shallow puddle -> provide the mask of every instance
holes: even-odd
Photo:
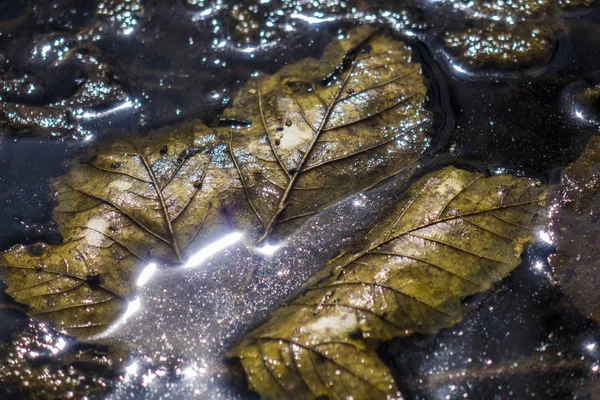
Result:
[[[491,176],[508,174],[531,179],[539,188],[561,184],[561,171],[580,157],[590,139],[600,133],[600,8],[592,1],[434,1],[269,1],[181,0],[171,2],[58,0],[46,3],[5,1],[0,7],[0,250],[42,242],[51,247],[62,242],[58,227],[69,223],[69,218],[54,219],[55,195],[64,193],[59,185],[48,189],[54,177],[86,168],[125,169],[142,181],[120,151],[96,158],[88,155],[120,139],[132,139],[154,129],[184,134],[205,128],[218,134],[197,136],[184,151],[170,144],[149,153],[143,164],[153,163],[152,185],[165,189],[175,178],[159,182],[178,159],[176,177],[185,160],[198,160],[207,153],[219,167],[248,177],[219,208],[219,217],[207,214],[212,231],[187,250],[171,242],[179,261],[168,262],[160,243],[139,257],[127,293],[115,300],[118,318],[106,322],[96,315],[84,326],[103,325],[81,341],[56,332],[44,317],[28,318],[25,307],[3,292],[0,301],[0,397],[14,399],[55,398],[121,399],[254,398],[239,362],[224,360],[226,353],[281,306],[293,300],[330,261],[359,250],[377,222],[386,217],[418,178],[449,165]],[[390,370],[404,399],[514,398],[593,399],[600,395],[600,327],[564,288],[550,261],[560,245],[548,224],[541,224],[523,254],[521,265],[489,290],[462,299],[465,320],[430,334],[409,332],[378,347],[378,355]],[[315,149],[326,161],[309,166],[315,170],[333,158],[345,159],[356,148],[373,155],[329,174],[348,172],[347,193],[338,188],[327,203],[320,194],[341,181],[334,179],[311,198],[289,193],[313,146],[303,148],[315,132],[328,132],[327,123],[350,124],[330,117],[335,105],[282,119],[269,109],[291,109],[302,100],[260,100],[261,123],[278,134],[246,147],[234,148],[233,135],[248,135],[253,122],[227,111],[240,89],[254,95],[263,89],[244,85],[307,57],[320,58],[329,42],[346,39],[349,31],[364,23],[410,47],[410,62],[418,64],[426,80],[427,99],[422,110],[416,100],[400,111],[406,119],[390,126],[388,133],[411,132],[379,154],[361,148],[374,128],[353,131],[343,143]],[[248,222],[246,230],[223,228],[225,218],[233,228],[247,223],[238,198],[253,197],[252,185],[264,176],[273,182],[270,195],[281,200],[272,220],[263,222],[260,207],[252,209],[265,229],[261,238]],[[406,82],[407,99],[381,97],[381,108],[374,113],[359,107],[373,99],[361,92],[358,79],[356,88],[334,96],[351,116],[377,114],[406,103],[416,89]],[[354,60],[371,51],[370,45],[351,48],[322,78],[323,91],[334,86],[349,68],[364,68]],[[123,230],[125,241],[139,233],[129,227],[91,219],[86,243],[100,248],[110,241],[102,232]],[[226,178],[205,179],[206,173],[185,187],[196,193],[212,185],[226,193]],[[284,170],[274,173],[260,152],[269,145]],[[84,286],[95,294],[105,283],[101,274],[88,274]],[[286,76],[289,93],[318,92]],[[128,211],[115,199],[112,220],[117,224]],[[287,192],[277,194],[279,173],[292,180]],[[134,190],[130,183],[112,182],[116,194]],[[370,167],[375,172],[359,184],[352,180]],[[168,221],[171,198],[159,196]],[[583,211],[597,220],[598,206],[589,204]],[[277,231],[276,219],[299,222]],[[595,240],[587,224],[581,240]],[[230,131],[232,140],[219,142],[221,133]],[[71,173],[69,184],[87,179]],[[391,172],[396,162],[408,173]],[[263,168],[244,175],[247,165]],[[36,246],[25,251],[35,257]],[[242,113],[252,107],[242,102]],[[124,266],[130,255],[118,259]]]

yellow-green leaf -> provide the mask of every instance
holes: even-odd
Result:
[[[290,307],[279,310],[269,322],[253,333],[248,338],[234,354],[239,357],[246,372],[250,389],[259,393],[266,399],[281,399],[348,398],[363,399],[398,398],[399,394],[390,371],[378,357],[373,347],[347,336],[356,326],[355,314],[325,310],[317,314],[308,309],[297,310]],[[340,334],[346,336],[347,340],[338,340]]]
[[[363,380],[355,380],[354,397],[367,399],[393,397],[396,390],[390,373],[377,359],[375,347],[378,343],[418,332],[431,333],[459,322],[462,318],[461,298],[487,289],[518,265],[524,245],[532,240],[532,231],[543,212],[544,189],[531,180],[506,175],[489,177],[449,167],[421,178],[410,187],[398,202],[394,210],[368,233],[361,252],[343,254],[313,279],[302,295],[276,312],[269,321],[247,336],[230,355],[241,359],[251,388],[267,398],[316,398],[323,395],[333,398],[345,398],[346,382],[359,354],[361,362],[368,363],[370,372],[360,375]],[[315,357],[325,354],[332,364],[312,364],[310,374],[303,372],[310,354]],[[322,378],[334,367],[344,379],[336,380]],[[303,358],[297,358],[296,353],[301,350]]]

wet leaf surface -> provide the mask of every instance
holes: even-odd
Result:
[[[366,235],[363,250],[357,253],[349,252],[332,261],[331,265],[315,277],[302,295],[273,314],[271,319],[246,337],[230,355],[240,359],[248,377],[249,386],[266,398],[288,398],[296,396],[311,398],[326,396],[338,398],[354,393],[360,398],[383,398],[395,396],[395,384],[387,368],[378,358],[375,348],[383,341],[416,333],[432,333],[457,323],[463,318],[461,299],[487,289],[519,265],[523,247],[533,240],[533,230],[544,216],[543,201],[546,189],[529,180],[508,175],[490,177],[449,167],[424,177],[413,184],[399,200],[395,209]]]
[[[174,266],[189,263],[193,252],[224,232],[244,232],[250,241],[285,236],[308,217],[395,174],[411,174],[428,141],[424,136],[431,115],[422,109],[426,92],[419,65],[410,62],[410,52],[405,45],[367,27],[352,32],[346,39],[332,43],[321,60],[305,59],[283,69],[273,76],[261,76],[244,87],[224,117],[251,121],[251,128],[209,128],[197,122],[166,128],[142,137],[101,146],[89,159],[75,165],[52,185],[58,205],[53,212],[64,242],[59,245],[18,246],[3,254],[1,263],[6,269],[7,292],[18,301],[29,306],[29,315],[53,323],[58,329],[81,338],[88,338],[102,331],[121,314],[133,292],[133,278],[149,263]]]
[[[251,122],[251,129],[231,132],[230,149],[248,200],[263,232],[262,240],[283,222],[289,222],[283,232],[290,232],[303,218],[340,201],[351,193],[363,190],[390,176],[413,168],[427,143],[424,133],[430,122],[430,115],[422,109],[426,93],[419,65],[410,62],[411,53],[402,42],[394,41],[368,27],[352,34],[347,40],[334,42],[326,48],[322,60],[306,59],[285,68],[273,76],[260,77],[246,85],[223,116]]]
[[[438,62],[446,32],[461,40],[466,31],[476,36],[463,47],[456,47],[445,71],[430,72],[420,50],[414,53],[434,85],[448,83],[452,107],[458,112],[455,126],[456,154],[484,163],[494,174],[512,172],[543,179],[550,168],[563,167],[577,157],[590,125],[596,130],[598,118],[592,91],[565,93],[572,82],[597,87],[598,37],[592,7],[598,1],[494,1],[421,3],[320,0],[288,0],[263,3],[201,0],[170,2],[57,0],[44,4],[8,0],[0,5],[0,63],[5,124],[0,134],[14,136],[0,140],[2,220],[2,248],[39,241],[56,244],[55,233],[43,233],[53,207],[45,196],[48,176],[60,175],[74,148],[85,147],[118,132],[123,137],[192,117],[212,122],[254,71],[271,73],[306,56],[317,56],[328,41],[346,31],[349,24],[378,21],[409,42],[417,38]],[[107,398],[188,398],[205,396],[235,398],[238,393],[204,390],[217,374],[202,372],[250,327],[263,319],[334,254],[370,229],[363,217],[386,212],[359,195],[325,219],[313,218],[318,229],[298,231],[275,252],[275,262],[257,262],[242,246],[197,268],[160,268],[146,286],[135,290],[141,309],[118,328],[129,332],[110,339],[141,347],[128,361],[128,371],[111,380],[114,390]],[[404,378],[414,379],[414,387],[426,385],[425,398],[526,398],[533,395],[556,400],[571,397],[582,383],[591,382],[581,396],[595,395],[592,378],[597,375],[597,326],[562,302],[558,308],[544,293],[545,284],[560,293],[543,255],[533,252],[498,290],[519,295],[482,304],[465,322],[432,336],[404,338],[397,354],[390,353],[387,345],[379,351],[387,365],[412,364],[398,380],[406,398]],[[53,379],[62,375],[42,373],[29,390],[26,371],[1,389],[28,395],[58,393],[72,383]],[[530,26],[563,21],[568,28],[552,37],[525,37]],[[229,129],[212,129],[226,154],[232,133]],[[535,43],[554,56],[530,59],[524,50]],[[293,219],[275,226],[266,241],[293,229]],[[29,369],[31,358],[18,356],[6,371]],[[36,340],[21,346],[20,336],[5,344],[26,352],[36,346]],[[494,69],[494,51],[509,61],[505,67]],[[238,202],[232,201],[230,209],[243,205],[243,185],[237,185]],[[14,326],[14,314],[27,321],[26,315],[13,311],[2,326]],[[95,272],[85,276],[93,288],[100,290]],[[385,186],[380,193],[382,199],[400,193]],[[95,45],[100,51],[91,58],[82,50]],[[563,317],[575,314],[587,324],[578,324]],[[174,372],[169,358],[183,355]],[[68,53],[82,61],[59,62]],[[574,376],[568,361],[581,361]],[[82,376],[93,377],[93,372],[76,369]],[[50,362],[62,357],[62,353],[44,359]],[[77,144],[60,139],[87,139]],[[557,47],[543,48],[552,38]],[[531,372],[525,366],[524,360],[532,360]],[[129,105],[124,96],[140,101]],[[562,14],[555,5],[570,8]],[[233,134],[252,130],[235,128]]]
[[[227,169],[210,168],[212,157],[206,154],[214,137],[208,135],[204,126],[191,124],[178,129],[174,128],[131,142],[119,142],[96,154],[89,163],[77,164],[64,176],[56,180],[53,186],[58,205],[53,212],[64,242],[58,245],[37,244],[30,246],[18,246],[3,254],[2,263],[7,269],[6,279],[7,292],[18,301],[30,306],[29,315],[52,322],[60,329],[80,337],[88,337],[104,329],[123,311],[124,303],[133,294],[132,279],[140,267],[152,261],[163,264],[182,262],[189,244],[218,231],[220,218],[218,191],[213,189],[206,196],[199,187],[213,188],[222,171],[228,179]],[[195,147],[194,140],[205,140],[208,144],[202,152]],[[208,227],[200,232],[205,222]]]
[[[588,317],[600,322],[600,294],[598,290],[600,283],[600,215],[600,137],[593,137],[581,157],[563,171],[561,178],[561,187],[552,203],[552,216],[550,224],[552,239],[557,248],[556,254],[551,257],[551,264],[558,280],[577,308]]]
[[[460,0],[445,0],[441,4],[447,4],[474,19],[481,19],[512,22],[543,20],[557,11],[557,6],[555,2],[551,0],[529,1],[531,0],[519,0],[508,2],[493,0],[479,0],[467,2]]]
[[[44,54],[41,60],[29,60],[22,66],[4,67],[9,71],[0,84],[0,120],[2,124],[1,135],[8,136],[35,137],[76,140],[89,139],[93,136],[91,123],[99,119],[112,117],[123,110],[140,107],[136,100],[131,98],[129,84],[117,78],[119,74],[118,69],[113,63],[109,63],[102,51],[92,44],[83,45],[66,35],[44,34],[35,38],[29,50],[33,55]],[[60,75],[72,77],[74,82],[65,85],[60,89],[55,88],[48,82],[61,81]],[[38,63],[45,65],[44,73],[39,76],[32,76],[27,70]]]
[[[494,75],[510,80],[516,80],[543,75],[553,63],[562,62],[560,52],[564,51],[564,44],[558,43],[566,28],[558,3],[553,1],[541,1],[533,2],[526,0],[510,2],[484,0],[471,2],[449,0],[441,3],[452,5],[454,9],[463,14],[468,20],[448,27],[442,38],[443,45],[447,53],[446,60],[452,68],[472,79],[490,77]]]

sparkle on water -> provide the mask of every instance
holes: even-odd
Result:
[[[49,136],[82,139],[86,142],[102,139],[102,130],[95,125],[80,125],[76,123],[98,123],[139,111],[139,125],[145,127],[151,115],[145,109],[159,102],[162,96],[150,95],[150,82],[161,90],[188,92],[202,89],[203,101],[221,107],[228,104],[237,84],[295,59],[300,49],[293,41],[307,32],[318,32],[303,46],[319,51],[318,37],[327,30],[342,38],[344,29],[330,29],[344,22],[381,22],[392,29],[397,37],[422,40],[431,46],[432,56],[448,69],[453,79],[491,79],[496,86],[504,78],[524,79],[520,71],[484,70],[481,58],[508,60],[514,64],[534,51],[554,50],[536,24],[526,35],[513,35],[528,17],[551,20],[547,1],[479,1],[441,0],[422,3],[432,14],[421,19],[421,10],[398,4],[379,7],[362,2],[330,0],[259,1],[251,5],[220,0],[185,0],[185,12],[177,13],[177,18],[196,27],[171,46],[190,58],[181,64],[200,62],[213,78],[200,79],[183,67],[155,77],[139,60],[157,56],[149,50],[127,65],[134,78],[148,80],[138,93],[129,93],[123,85],[109,86],[102,79],[107,75],[105,59],[76,55],[96,75],[87,77],[79,95],[55,102],[34,117],[23,104],[5,100],[6,95],[18,91],[31,96],[43,89],[43,81],[14,78],[1,94],[2,110],[9,125],[47,128]],[[359,214],[356,222],[337,214],[329,226],[316,226],[310,234],[288,241],[245,248],[243,232],[233,232],[194,252],[180,268],[162,267],[153,262],[142,267],[135,280],[138,293],[128,301],[124,315],[97,338],[113,338],[142,345],[138,353],[123,363],[123,372],[112,396],[116,399],[139,396],[150,398],[205,398],[209,392],[212,397],[233,398],[240,395],[216,384],[220,373],[215,363],[231,343],[315,272],[316,264],[332,255],[322,254],[324,243],[336,242],[335,225],[354,224],[374,206],[370,198],[359,195],[349,200],[348,208]],[[509,326],[500,310],[503,303],[494,303],[455,329],[445,330],[433,343],[421,352],[404,348],[402,354],[412,351],[422,366],[409,372],[422,381],[438,379],[443,384],[430,386],[436,398],[472,398],[478,386],[467,381],[469,371],[500,370],[507,357],[497,336],[514,337],[519,343],[531,340],[535,354],[546,354],[559,348],[553,334],[532,338],[519,331],[520,320]],[[33,63],[57,66],[69,59],[80,43],[103,47],[115,35],[128,44],[138,40],[146,47],[160,52],[159,29],[152,25],[154,9],[141,0],[109,0],[96,3],[93,13],[99,24],[76,31],[76,35],[44,36],[25,50]],[[582,93],[599,88],[587,83],[564,93],[566,115],[586,125],[598,126],[599,117],[582,99]],[[37,348],[30,342],[17,348],[36,360],[44,352],[57,356],[69,349],[69,342],[42,324]],[[554,285],[551,270],[545,258],[531,257],[525,261],[533,290],[523,290],[535,303],[546,286]],[[599,373],[597,338],[573,336],[589,371]],[[153,109],[155,114],[187,118],[201,101],[179,101],[171,110]],[[475,28],[454,33],[453,18],[462,18]],[[547,229],[536,233],[541,244],[556,244]],[[491,168],[493,175],[515,172],[512,165]],[[485,129],[502,127],[502,118],[495,115]],[[504,27],[502,31],[481,29],[490,20]],[[248,289],[249,277],[258,276],[259,284]],[[346,238],[358,230],[358,225],[350,225]],[[549,60],[530,58],[543,67]],[[478,341],[487,343],[481,348],[470,349]],[[436,44],[432,39],[432,31],[442,39]],[[479,323],[485,311],[488,324]],[[510,304],[516,310],[521,306],[518,301]],[[569,326],[560,326],[557,331],[567,331]],[[266,66],[259,63],[262,57],[269,62]],[[537,276],[544,282],[535,287]],[[243,75],[230,74],[238,68]],[[518,369],[519,359],[510,366]],[[519,283],[509,291],[519,291]],[[450,49],[461,50],[451,56]],[[385,160],[370,160],[374,165]],[[508,397],[510,391],[498,391]],[[169,59],[165,66],[178,61]],[[218,112],[204,112],[211,117]],[[140,394],[140,386],[148,391]]]
[[[183,266],[183,268],[195,268],[199,266],[204,262],[215,255],[231,246],[241,240],[244,235],[243,233],[235,232],[214,241],[210,244],[193,254]]]

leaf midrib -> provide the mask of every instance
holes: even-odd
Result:
[[[370,253],[374,250],[399,238],[425,228],[449,221],[460,219],[471,216],[495,211],[517,207],[522,207],[526,205],[537,204],[541,201],[539,200],[533,200],[528,202],[514,203],[509,205],[493,207],[488,209],[468,212],[468,213],[450,216],[443,218],[436,219],[396,234],[382,241],[376,241],[367,249],[357,253],[349,259],[345,260],[343,264],[340,267],[346,266],[364,256]],[[428,238],[422,238],[426,240],[432,240]],[[449,245],[454,248],[457,247]],[[462,251],[462,249],[457,249]]]
[[[174,251],[176,255],[179,262],[183,261],[180,248],[175,234],[173,228],[164,197],[161,186],[158,183],[156,176],[149,163],[146,157],[133,145],[137,152],[139,157],[143,164],[148,174],[152,181],[152,184],[158,196],[162,210],[163,216],[171,239],[170,244]]]
[[[304,345],[297,341],[282,337],[270,337],[262,337],[256,338],[257,344],[263,341],[277,342],[281,341],[295,345],[309,352],[309,354],[317,354],[333,364],[346,371],[350,375],[355,377],[369,386],[382,393],[387,394],[386,392],[367,379],[357,374],[344,365],[339,363],[334,359],[314,348]],[[349,343],[330,341],[332,342],[323,342],[318,344],[318,346],[327,345],[329,344],[334,345],[351,346],[357,348]],[[319,368],[315,365],[313,365],[316,371],[320,374]],[[327,385],[323,386],[327,389]]]
[[[259,238],[257,242],[260,243],[265,240],[268,235],[272,232],[277,218],[285,208],[287,200],[294,186],[296,181],[301,174],[302,169],[308,160],[316,144],[320,138],[325,126],[328,121],[332,111],[337,104],[337,100],[341,94],[351,76],[356,64],[356,60],[353,61],[346,75],[340,85],[334,97],[328,106],[325,113],[309,146],[298,165],[296,172],[292,175],[280,200],[277,207],[277,211],[273,215],[265,229],[263,235]]]

